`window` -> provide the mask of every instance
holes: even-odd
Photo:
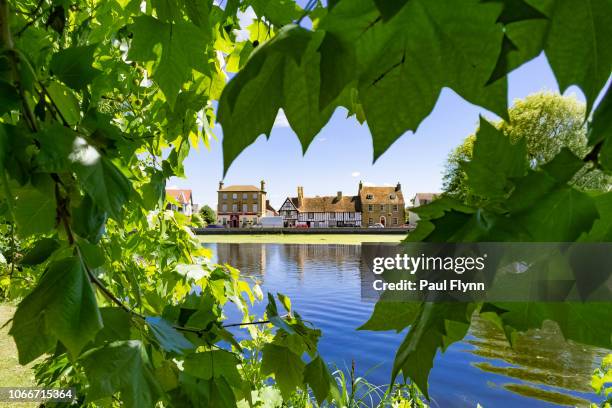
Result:
[[[355,217],[355,213],[353,212],[349,212],[349,219],[354,219]]]
[[[222,212],[227,212],[227,204],[223,204],[222,207]]]
[[[366,197],[367,200],[369,200],[373,199],[373,195],[371,194],[367,194]]]
[[[257,213],[258,211],[258,206],[257,204],[253,204],[252,206],[253,212]]]
[[[242,212],[244,213],[248,212],[248,206],[247,204],[243,204],[242,207]]]
[[[368,211],[373,211],[373,206],[374,205],[370,204],[368,206]]]
[[[257,199],[257,195],[258,197],[257,193],[253,193],[252,196],[253,199]]]
[[[335,219],[336,218],[336,214],[335,212],[331,212],[329,215],[330,220],[331,219]]]
[[[247,193],[243,193],[242,195],[242,199],[245,200],[248,198],[248,194]]]
[[[227,224],[227,218],[224,217],[222,220],[222,224],[225,225]]]
[[[222,196],[223,199],[227,199],[227,193],[223,193]]]
[[[313,212],[309,212],[308,215],[308,219],[314,219],[314,214]]]
[[[368,223],[370,225],[374,224],[373,223],[373,218],[369,218]]]
[[[237,199],[237,193],[233,193],[232,196],[233,199]]]
[[[420,204],[423,205],[425,205],[429,203],[429,200],[423,199]]]
[[[398,205],[396,204],[394,205],[393,206],[393,211],[398,211]]]
[[[392,201],[393,200],[396,198],[395,194],[390,194],[389,197]]]
[[[380,206],[380,210],[383,211],[385,210],[385,206],[381,204]]]
[[[393,224],[396,225],[398,224],[398,219],[397,218],[393,218]]]
[[[237,212],[238,211],[238,207],[237,204],[232,204],[232,210],[233,212]]]

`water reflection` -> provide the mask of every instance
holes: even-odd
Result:
[[[500,329],[486,320],[474,318],[470,332],[470,337],[464,341],[476,347],[468,352],[487,360],[474,362],[473,365],[483,371],[504,376],[509,380],[518,380],[530,384],[504,383],[504,388],[516,393],[565,405],[578,406],[588,406],[588,401],[581,398],[576,398],[576,394],[591,394],[590,378],[593,371],[607,352],[606,350],[580,345],[564,339],[557,325],[552,322],[545,322],[541,329],[518,334],[513,348],[508,342]],[[551,387],[576,392],[572,395],[549,389]],[[544,390],[534,385],[546,386]]]
[[[360,245],[230,244],[206,244],[212,249],[217,262],[228,263],[240,269],[242,274],[260,280],[264,291],[281,292],[292,298],[292,303],[302,316],[322,329],[324,334],[320,342],[320,350],[326,360],[335,362],[339,368],[349,366],[352,360],[356,360],[359,376],[368,372],[368,380],[378,384],[386,384],[389,380],[394,354],[404,336],[391,332],[364,332],[354,330],[367,320],[373,308],[372,301],[362,297],[361,282],[371,276],[362,270]],[[511,348],[500,329],[486,321],[476,318],[467,339],[453,345],[443,354],[438,354],[430,378],[430,389],[434,407],[475,407],[477,402],[486,407],[526,407],[587,406],[589,400],[597,401],[589,386],[591,373],[601,360],[606,351],[565,341],[554,324],[546,324],[542,330],[534,330],[518,336],[515,346]],[[254,308],[254,313],[263,313],[264,305],[260,304]]]

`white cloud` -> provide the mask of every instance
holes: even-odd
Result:
[[[321,137],[317,139],[318,141],[323,142],[327,141],[327,138],[323,137]]]
[[[375,183],[367,181],[363,181],[362,184],[363,186],[368,187],[374,187],[375,185]]]
[[[280,109],[277,115],[274,123],[274,127],[290,127],[288,120],[282,109]]]
[[[353,177],[357,177],[360,176],[361,173],[359,171],[355,171],[351,173],[352,178]]]

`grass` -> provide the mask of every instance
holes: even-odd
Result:
[[[16,347],[12,337],[8,333],[10,324],[2,328],[13,316],[15,310],[15,306],[4,303],[0,303],[0,341],[0,387],[31,387],[35,386],[33,371],[31,369],[31,364],[27,366],[21,366],[18,361]],[[38,406],[38,403],[17,403],[13,404],[4,402],[0,402],[0,407],[16,407],[25,408]]]
[[[406,237],[402,234],[251,234],[247,235],[201,235],[197,238],[203,243],[271,243],[294,244],[345,244],[358,245],[364,242],[398,242]]]

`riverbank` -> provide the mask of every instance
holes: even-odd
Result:
[[[253,234],[245,235],[210,234],[206,235],[199,235],[198,238],[202,243],[270,243],[293,244],[338,244],[359,245],[364,242],[399,242],[405,238],[405,235],[393,234],[290,234]]]

